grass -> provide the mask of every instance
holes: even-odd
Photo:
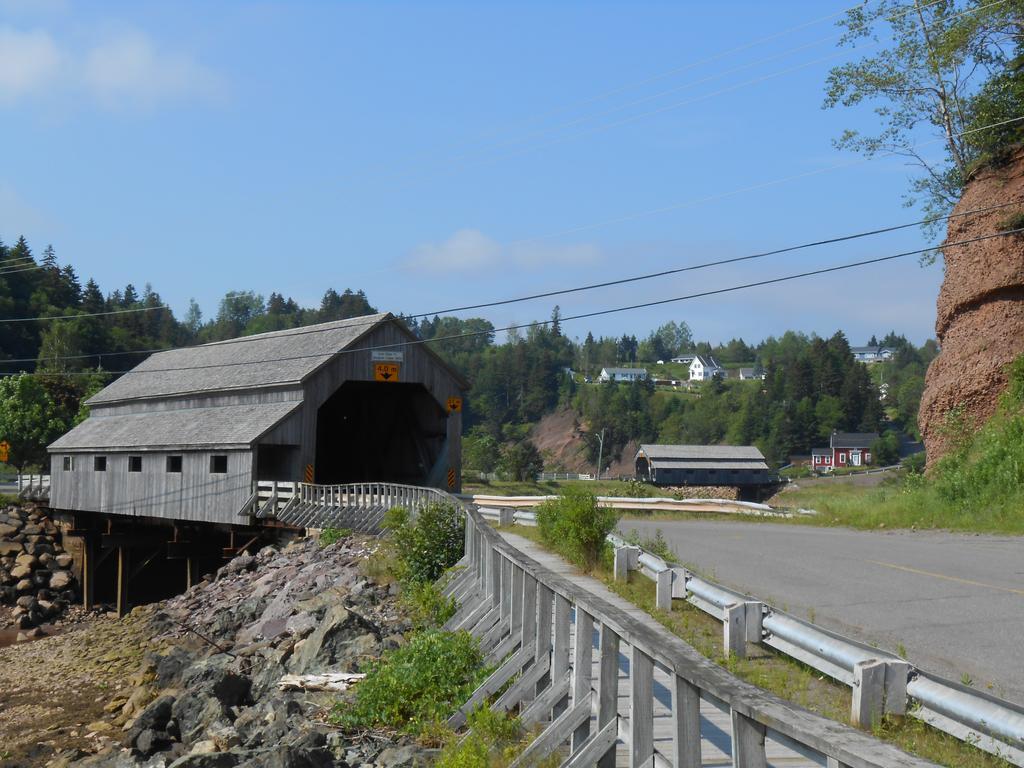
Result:
[[[616,582],[607,566],[599,565],[588,574],[599,579],[612,591],[640,608],[704,656],[716,662],[737,677],[826,718],[849,725],[852,693],[850,689],[806,665],[763,647],[754,647],[747,659],[724,655],[722,623],[684,600],[674,600],[671,613],[655,609],[655,583],[635,571],[630,573],[628,582]],[[885,718],[873,731],[875,736],[909,752],[951,768],[1012,768],[1011,764],[933,728],[913,717],[901,718]],[[517,526],[507,530],[542,545],[539,533],[535,528]]]
[[[998,504],[973,506],[951,503],[934,484],[898,477],[873,488],[848,484],[821,485],[788,491],[779,498],[789,508],[814,509],[819,515],[794,517],[785,521],[800,524],[822,526],[843,526],[858,529],[942,529],[999,534],[1024,534],[1024,498],[1019,490],[1007,489],[1009,498]]]

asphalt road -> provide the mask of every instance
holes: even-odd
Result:
[[[698,521],[625,521],[619,525],[624,533],[636,528],[645,537],[660,529],[681,563],[721,584],[740,590],[823,626],[895,652],[902,642],[908,659],[918,667],[960,681],[967,674],[975,687],[1024,705],[1024,538],[956,534],[941,532],[868,532],[792,525]]]

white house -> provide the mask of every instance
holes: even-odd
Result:
[[[695,356],[694,354],[686,354],[671,358],[671,362],[673,363],[689,365],[693,360]]]
[[[872,346],[866,346],[864,347],[851,347],[851,352],[855,360],[866,363],[871,363],[889,360],[893,358],[893,350],[884,347]]]
[[[626,382],[645,381],[648,377],[648,373],[646,369],[638,368],[602,368],[598,378],[602,382]]]
[[[689,371],[690,380],[702,381],[706,381],[716,377],[724,378],[726,374],[725,370],[712,356],[695,355],[693,360],[690,364]]]

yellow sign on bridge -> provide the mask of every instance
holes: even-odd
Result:
[[[10,444],[5,440],[0,442],[0,463],[4,463],[8,462],[9,458]]]

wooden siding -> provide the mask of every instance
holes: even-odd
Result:
[[[370,349],[394,345],[394,350],[403,352],[403,360],[400,364],[399,381],[405,383],[421,383],[442,409],[447,410],[448,397],[464,397],[460,381],[419,344],[408,344],[410,337],[393,322],[388,322],[375,329],[315,372],[304,384],[305,395],[301,416],[302,421],[301,462],[303,466],[314,463],[316,451],[316,422],[318,409],[347,381],[374,381],[374,363]],[[448,416],[447,429],[449,465],[456,473],[455,491],[461,490],[461,414],[457,412]]]
[[[84,510],[111,514],[236,524],[241,521],[236,515],[251,493],[252,451],[236,451],[74,453],[74,470],[63,471],[63,453],[53,454],[50,507],[63,510]],[[213,455],[227,455],[227,474],[211,474],[209,458]],[[166,472],[168,455],[182,455],[182,473]],[[128,472],[130,455],[142,455],[142,472]],[[98,455],[107,457],[106,471],[94,471],[94,458]]]

